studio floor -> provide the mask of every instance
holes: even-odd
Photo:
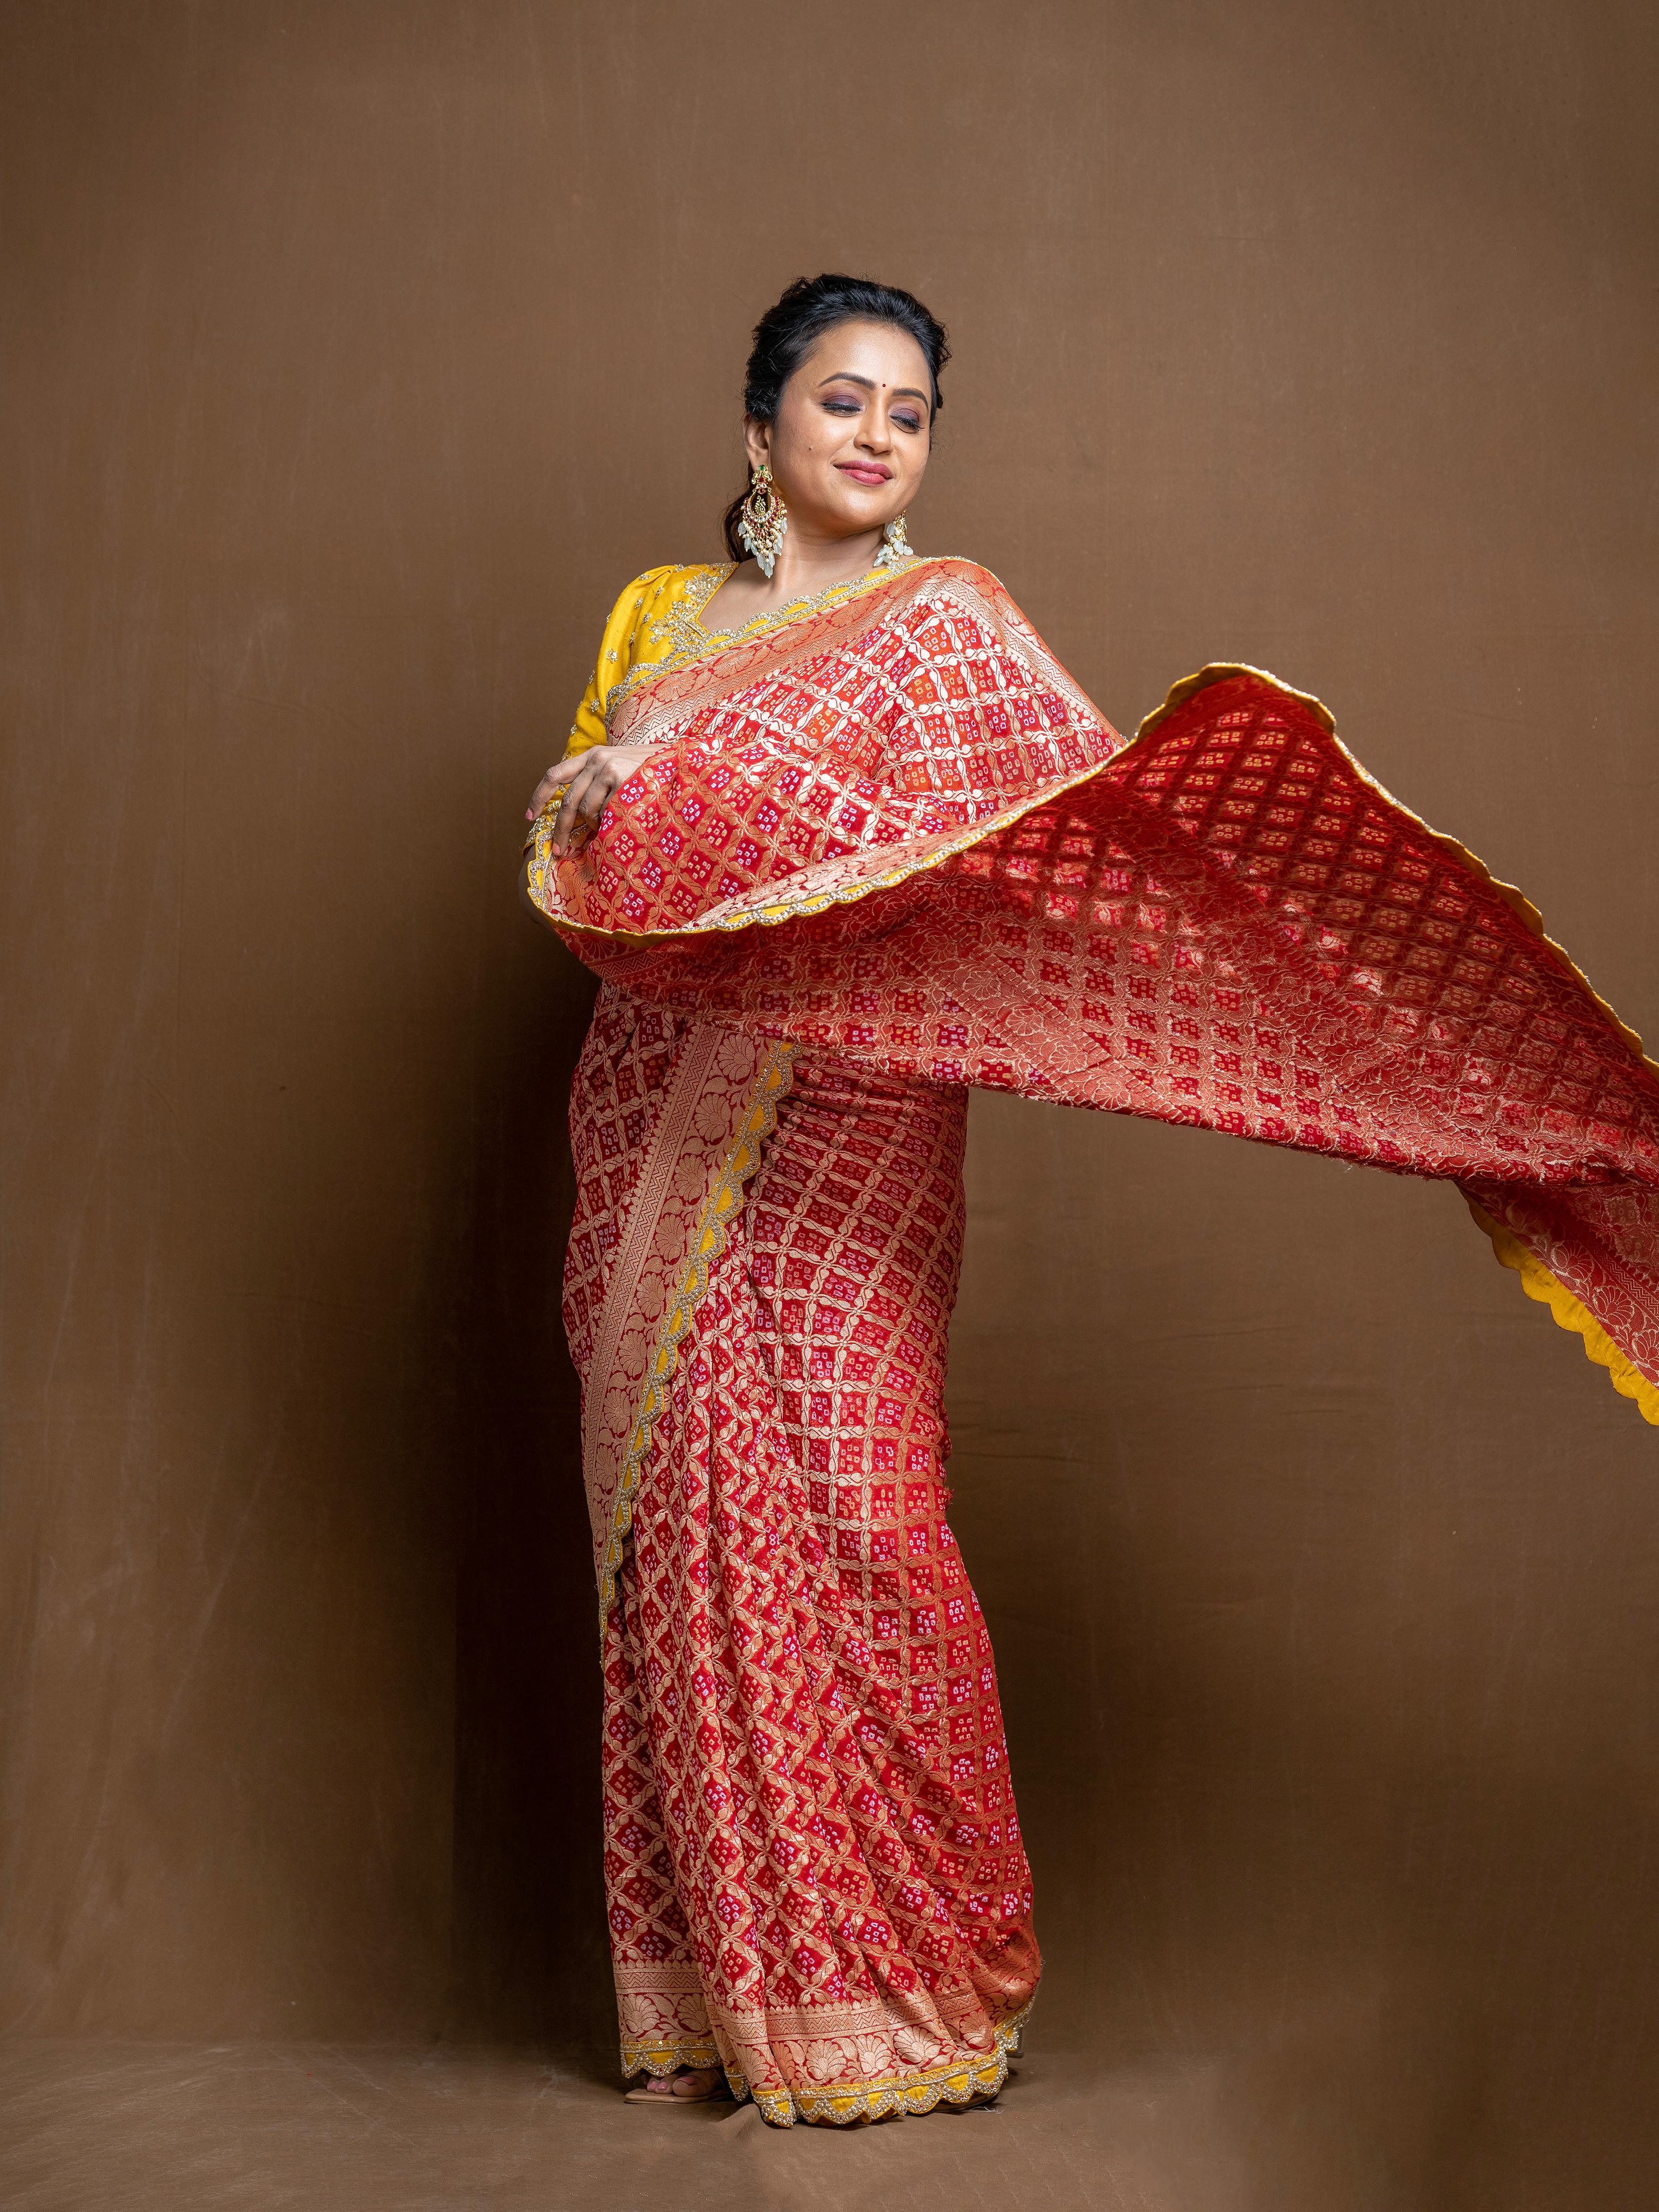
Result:
[[[230,2045],[14,2042],[0,2048],[0,2203],[17,2212],[554,2212],[589,2205],[616,2212],[860,2212],[1038,2207],[1065,2212],[1237,2212],[1273,2200],[1229,2142],[1228,2100],[1218,2068],[1199,2064],[1102,2075],[1098,2064],[1051,2055],[1030,2057],[994,2107],[841,2132],[769,2130],[752,2107],[724,2105],[696,2113],[659,2113],[625,2104],[598,2069],[509,2052],[264,2043]]]

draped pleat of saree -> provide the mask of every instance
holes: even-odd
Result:
[[[533,902],[605,983],[572,1098],[579,1196],[566,1279],[603,1621],[607,1883],[626,2068],[720,2063],[772,2119],[855,2120],[993,2091],[1037,1982],[1031,1908],[988,1640],[945,1518],[943,1369],[960,1250],[962,1112],[969,1085],[1196,1125],[1459,1183],[1498,1252],[1650,1419],[1659,1419],[1659,1077],[1516,894],[1388,797],[1344,750],[1324,708],[1258,671],[1218,665],[1189,680],[1124,744],[985,570],[930,560],[721,640],[679,603],[602,708],[610,740],[649,750],[585,851],[556,860],[545,817],[530,841]]]

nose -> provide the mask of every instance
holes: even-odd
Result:
[[[890,448],[892,440],[884,405],[877,399],[866,410],[860,423],[856,442],[873,453],[883,453]]]

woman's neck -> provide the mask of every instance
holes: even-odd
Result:
[[[881,531],[861,532],[854,537],[836,538],[816,537],[792,529],[785,534],[770,580],[755,575],[767,599],[780,604],[859,579],[869,571],[883,543]]]
[[[715,632],[732,629],[762,614],[841,584],[856,581],[870,571],[883,542],[880,530],[830,539],[793,528],[787,532],[770,580],[764,577],[753,560],[742,562],[711,600],[702,617],[704,627]]]

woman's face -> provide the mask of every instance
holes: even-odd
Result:
[[[745,440],[751,463],[769,462],[793,526],[830,538],[843,538],[880,527],[905,510],[920,485],[930,449],[930,378],[926,357],[916,340],[887,323],[853,320],[833,327],[818,339],[784,387],[775,420],[769,423],[745,422]]]

